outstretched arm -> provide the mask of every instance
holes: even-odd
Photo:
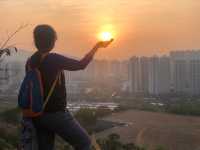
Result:
[[[110,40],[110,41],[103,42],[99,42],[93,47],[91,51],[84,56],[80,61],[78,60],[73,59],[65,57],[63,56],[59,58],[60,62],[59,64],[61,69],[72,71],[81,70],[86,68],[89,63],[90,63],[93,58],[95,54],[98,50],[100,48],[105,48],[114,40]]]

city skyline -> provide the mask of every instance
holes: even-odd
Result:
[[[155,53],[153,54],[148,56],[144,55],[132,55],[127,58],[121,59],[116,58],[116,59],[99,58],[97,57],[94,58],[95,61],[99,61],[103,60],[104,62],[104,60],[109,61],[118,61],[122,62],[124,61],[128,61],[133,57],[155,57],[153,56],[157,57],[170,56],[171,53],[176,53],[180,52],[180,53],[184,52],[188,53],[192,52],[196,52],[198,53],[200,52],[200,48],[198,49],[186,49],[172,50],[168,50],[168,52],[163,54],[159,54],[161,55]],[[13,52],[10,57],[8,57],[3,61],[16,61],[14,60],[25,62],[28,58],[29,57],[35,52],[33,51],[29,51],[22,49],[18,49],[18,51],[16,54],[14,51],[10,51]],[[69,55],[66,53],[58,52],[58,53],[62,54],[67,57],[73,58],[78,60],[82,58],[80,57],[74,57],[73,55]]]
[[[155,95],[170,94],[179,94],[200,95],[200,50],[183,50],[181,51],[171,51],[169,55],[155,56],[145,57],[147,56],[134,56],[129,59],[124,61],[108,60],[95,60],[91,62],[85,70],[74,72],[66,71],[66,86],[74,89],[72,93],[76,91],[84,91],[89,89],[95,87],[101,86],[102,84],[106,87],[112,87],[119,88],[118,90],[128,91],[133,94]],[[24,69],[25,61],[14,61],[11,63],[8,58],[0,66],[2,78],[0,79],[6,79],[1,82],[7,85],[15,83],[17,81],[21,81],[24,75]],[[8,77],[7,79],[7,75],[13,77],[11,82]],[[17,87],[20,84],[18,83],[14,85]],[[15,80],[17,76],[19,79]]]
[[[22,23],[28,23],[29,27],[20,32],[11,42],[18,45],[16,45],[17,47],[28,50],[34,50],[32,35],[32,30],[37,24],[46,23],[52,25],[58,33],[58,41],[55,48],[58,51],[62,53],[66,53],[72,56],[79,57],[83,56],[95,43],[97,40],[97,35],[103,30],[108,30],[114,34],[115,41],[108,49],[99,51],[96,58],[107,59],[126,59],[133,55],[148,56],[155,54],[165,54],[169,52],[169,50],[182,49],[196,49],[200,48],[200,41],[199,43],[200,32],[198,32],[200,24],[199,18],[200,10],[200,2],[195,0],[171,0],[165,1],[153,0],[149,1],[143,0],[132,0],[124,1],[120,0],[98,1],[62,0],[58,1],[52,0],[34,1],[24,0],[18,1],[8,0],[4,0],[0,2],[1,7],[0,12],[0,16],[4,22],[0,26],[1,40],[5,39],[8,31],[9,33],[13,31]]]
[[[177,94],[182,95],[186,94],[191,95],[200,95],[200,50],[196,51],[189,50],[187,51],[171,51],[169,56],[136,57],[136,55],[130,59],[129,64],[129,76],[130,92],[134,94],[154,95],[171,94]]]

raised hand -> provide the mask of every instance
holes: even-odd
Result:
[[[105,48],[109,46],[114,40],[115,39],[112,39],[108,41],[102,41],[98,42],[95,46],[97,48]]]

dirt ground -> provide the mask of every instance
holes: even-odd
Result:
[[[200,150],[200,117],[181,116],[177,115],[150,112],[131,110],[127,111],[113,114],[104,119],[110,121],[126,123],[126,126],[120,126],[109,129],[102,132],[97,135],[98,137],[105,136],[111,133],[118,133],[121,137],[122,141],[127,142],[133,142],[139,144],[146,145],[148,148],[148,150],[155,150],[155,147],[161,145],[168,150]]]

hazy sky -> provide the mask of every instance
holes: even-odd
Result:
[[[110,48],[103,50],[98,53],[97,58],[101,58],[122,59],[130,57],[133,55],[149,55],[166,53],[170,50],[183,49],[195,49],[200,48],[200,33],[199,29],[200,25],[200,0],[114,0],[0,0],[0,15],[1,21],[0,25],[1,41],[6,38],[7,34],[15,30],[21,23],[30,23],[29,27],[19,33],[11,43],[16,43],[18,47],[32,51],[35,50],[32,41],[32,31],[35,25],[43,23],[52,25],[56,30],[58,34],[58,40],[55,49],[60,52],[79,57],[86,53],[96,42],[98,33],[104,30],[108,30],[114,33],[115,41]]]

